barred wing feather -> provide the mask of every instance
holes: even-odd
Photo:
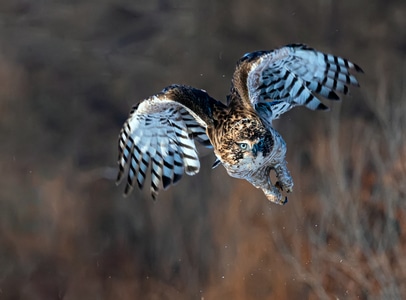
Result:
[[[346,59],[329,54],[325,54],[301,44],[293,44],[271,51],[260,51],[249,53],[242,57],[239,63],[248,62],[253,62],[247,77],[247,86],[251,103],[261,115],[274,120],[293,107],[299,105],[303,105],[312,110],[322,110],[329,109],[317,98],[317,94],[332,100],[340,99],[336,92],[347,94],[349,85],[359,86],[357,79],[351,72],[363,72],[360,67]]]
[[[124,193],[126,196],[133,190],[136,181],[140,189],[144,186],[149,166],[151,170],[151,195],[155,199],[160,188],[166,188],[180,180],[184,172],[189,175],[195,175],[199,170],[200,164],[194,138],[206,146],[211,145],[205,130],[203,121],[196,116],[192,116],[189,109],[167,97],[162,93],[145,100],[133,108],[119,135],[119,155],[118,159],[119,169],[117,184],[121,182],[127,172],[127,181]]]

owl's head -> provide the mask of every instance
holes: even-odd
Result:
[[[248,163],[255,161],[258,156],[266,158],[273,149],[274,141],[271,131],[267,130],[260,120],[253,118],[244,118],[234,123],[228,128],[227,132],[222,139],[222,145],[220,155],[223,161],[233,165],[238,164],[244,161]]]

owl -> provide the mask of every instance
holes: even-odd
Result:
[[[165,189],[179,181],[184,173],[194,175],[199,172],[200,164],[196,142],[213,149],[216,158],[212,168],[222,165],[230,176],[246,180],[263,191],[269,201],[284,205],[287,201],[286,193],[293,192],[293,180],[287,168],[285,157],[287,149],[286,144],[282,137],[272,126],[272,121],[295,106],[303,105],[311,110],[325,110],[329,109],[320,101],[319,96],[333,100],[339,99],[338,93],[346,95],[350,86],[360,86],[354,73],[363,71],[359,66],[343,58],[329,54],[325,54],[302,44],[290,44],[275,50],[251,52],[243,55],[237,63],[226,104],[211,97],[206,91],[183,85],[172,85],[165,88],[159,93],[144,100],[134,106],[120,132],[118,146],[119,151],[117,185],[126,177],[125,195],[130,194],[136,184],[142,189],[149,171],[151,180],[150,189],[152,198],[156,198],[160,189]],[[276,183],[271,182],[270,171],[276,174]]]

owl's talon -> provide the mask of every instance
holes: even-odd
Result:
[[[278,180],[275,184],[275,188],[276,187],[281,191],[283,191],[283,187],[281,182],[279,181]]]
[[[274,186],[271,186],[270,189],[263,189],[263,191],[265,194],[268,200],[274,203],[281,205],[283,205],[287,203],[287,197],[283,197],[279,189]]]

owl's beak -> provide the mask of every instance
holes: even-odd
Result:
[[[252,152],[255,158],[257,156],[258,152],[262,152],[263,151],[264,143],[263,139],[260,139],[258,143],[254,144],[252,148]]]
[[[259,152],[258,145],[258,144],[254,144],[252,148],[252,152],[255,158],[257,155],[258,150]]]

